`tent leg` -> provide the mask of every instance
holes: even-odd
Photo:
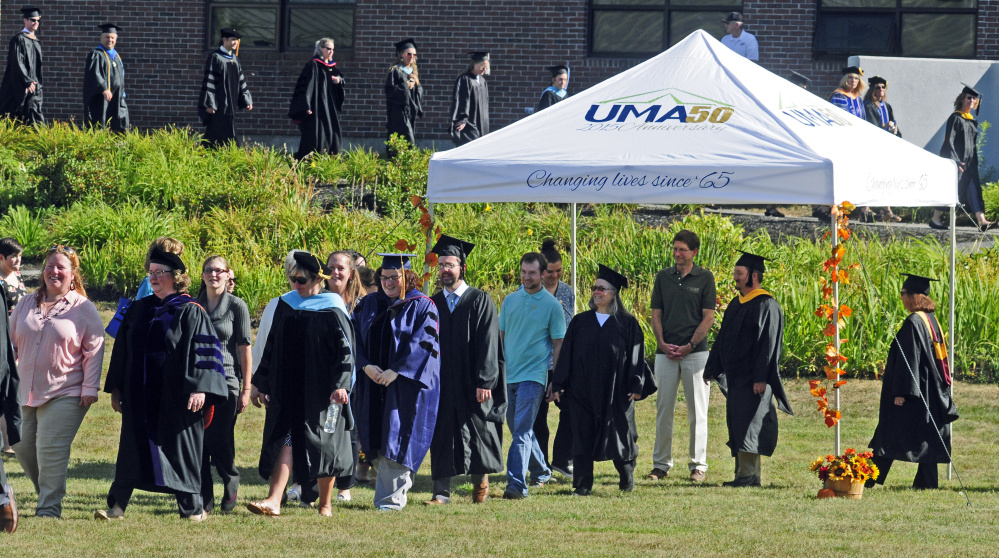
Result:
[[[948,353],[948,365],[953,377],[954,373],[954,353],[956,306],[955,296],[956,290],[956,230],[955,226],[956,216],[956,207],[951,205],[949,218],[950,230],[949,293]],[[953,463],[948,461],[947,472],[947,480],[952,480]],[[953,441],[953,435],[952,431],[953,423],[949,423],[947,427],[949,438]],[[950,397],[953,398],[953,384],[949,387]]]
[[[577,278],[577,205],[574,201],[571,205],[571,285],[575,300],[577,301],[577,309],[578,307]]]
[[[833,321],[835,328],[834,341],[834,345],[838,353],[841,344],[840,340],[839,321],[838,317],[839,307],[839,282],[833,282]],[[831,229],[832,233],[831,238],[832,246],[835,247],[838,243],[838,216],[834,210],[831,217]],[[836,422],[835,427],[834,455],[840,456],[841,438],[840,422]],[[834,388],[835,394],[835,409],[840,411],[840,388]],[[832,273],[837,273],[839,268],[834,268]],[[836,208],[835,203],[832,208]],[[837,381],[839,380],[839,376],[837,376]]]
[[[425,255],[429,254],[434,244],[433,240],[434,212],[434,204],[428,200],[427,207],[431,222],[431,233],[427,235],[427,240],[425,250]],[[433,294],[431,287],[432,281],[429,280],[424,283],[424,294],[429,297]],[[430,269],[425,257],[424,260],[424,274],[429,273]]]

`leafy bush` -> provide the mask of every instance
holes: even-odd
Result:
[[[28,258],[40,256],[51,244],[51,237],[43,224],[45,211],[34,216],[25,206],[16,206],[8,208],[0,223],[0,228],[4,237],[9,236],[18,240],[23,247],[24,255]]]

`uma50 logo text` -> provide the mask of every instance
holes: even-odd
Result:
[[[729,104],[674,88],[663,89],[604,101],[590,106],[584,118],[590,124],[578,129],[582,131],[667,130],[710,131],[717,132],[724,129],[723,125],[735,114],[735,108]]]

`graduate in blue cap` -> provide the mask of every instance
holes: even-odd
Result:
[[[409,488],[430,447],[436,423],[440,392],[440,365],[437,306],[419,291],[420,279],[410,268],[414,254],[380,253],[384,261],[376,272],[380,290],[364,297],[353,315],[357,340],[357,367],[359,371],[355,388],[359,442],[366,455],[374,461],[377,471],[374,500],[377,509],[398,511],[405,507]]]

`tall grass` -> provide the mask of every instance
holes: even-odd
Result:
[[[106,298],[134,292],[142,276],[143,255],[151,239],[172,234],[186,243],[184,261],[194,271],[205,257],[214,253],[226,256],[237,273],[237,291],[257,313],[269,299],[287,289],[280,266],[289,249],[305,249],[320,254],[351,247],[365,254],[389,250],[400,237],[422,247],[417,218],[408,197],[425,194],[428,152],[393,143],[397,155],[390,161],[370,150],[352,150],[336,156],[315,155],[298,162],[280,151],[232,146],[216,151],[206,151],[188,129],[119,135],[103,131],[81,131],[63,123],[35,131],[0,123],[0,200],[21,200],[2,209],[1,234],[19,237],[29,256],[39,254],[53,241],[73,245],[83,254],[85,280]],[[820,369],[823,322],[812,313],[820,302],[821,263],[828,257],[828,245],[790,237],[774,243],[763,231],[748,235],[728,219],[692,213],[658,228],[635,223],[629,206],[590,205],[578,222],[578,284],[585,288],[600,262],[621,270],[632,282],[623,299],[645,326],[649,353],[654,348],[648,323],[650,290],[657,271],[672,264],[672,237],[681,227],[696,231],[703,241],[696,262],[714,273],[718,286],[719,318],[735,293],[730,272],[740,248],[772,258],[764,283],[786,311],[784,363],[789,374],[811,375]],[[859,274],[841,290],[842,301],[855,311],[844,332],[848,371],[872,378],[883,365],[892,334],[905,315],[897,297],[901,272],[914,271],[944,278],[947,271],[946,249],[934,240],[897,239],[888,243],[856,236],[845,263],[865,263],[871,281]],[[434,207],[436,223],[445,232],[477,244],[469,259],[468,282],[491,293],[498,303],[519,285],[519,255],[537,249],[545,236],[558,241],[568,264],[570,217],[567,205],[532,203],[445,204]],[[965,378],[994,381],[999,370],[999,301],[999,256],[994,249],[959,258],[955,357],[958,371]],[[348,207],[324,208],[313,202],[314,188],[342,185],[375,192],[377,212],[361,211]],[[947,308],[947,294],[942,282],[932,293],[940,308]],[[47,199],[47,186],[60,193],[58,199]],[[192,290],[197,290],[201,278],[194,272]],[[582,294],[577,307],[585,308],[586,296]],[[937,316],[946,325],[946,311]]]

